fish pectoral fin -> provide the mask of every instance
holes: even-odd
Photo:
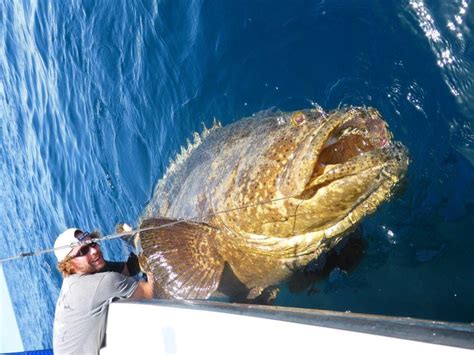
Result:
[[[179,299],[207,299],[218,287],[224,266],[224,261],[219,253],[215,236],[218,230],[206,224],[162,218],[150,218],[143,221],[140,227],[141,229],[155,227],[157,228],[140,232],[140,238],[143,254],[146,259],[148,269],[153,273],[157,287],[165,292],[167,297]]]

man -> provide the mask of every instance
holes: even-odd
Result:
[[[70,228],[59,235],[54,245],[59,269],[63,275],[64,279],[56,307],[53,336],[53,346],[55,354],[98,354],[100,350],[105,344],[105,334],[108,306],[113,301],[120,298],[141,299],[149,299],[153,297],[153,276],[149,273],[147,281],[138,281],[130,276],[136,273],[136,256],[129,258],[128,263],[112,263],[104,260],[99,245],[91,240],[98,237],[98,233],[92,233],[84,232],[76,228]],[[70,244],[82,243],[72,248]]]

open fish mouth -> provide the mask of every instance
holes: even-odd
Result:
[[[375,109],[368,108],[351,108],[331,113],[310,132],[302,138],[278,180],[278,190],[281,196],[292,196],[293,200],[288,205],[288,225],[282,224],[265,233],[284,235],[298,235],[314,231],[327,231],[326,236],[340,234],[362,219],[366,215],[374,212],[379,205],[390,197],[394,188],[403,177],[407,169],[409,161],[407,149],[400,143],[392,141],[392,136],[386,123]]]
[[[363,176],[366,171],[377,171],[377,180],[392,179],[398,181],[405,172],[408,164],[408,156],[406,148],[400,143],[394,142],[386,124],[375,109],[365,109],[351,108],[329,117],[318,131],[313,141],[313,152],[312,171],[306,170],[306,180],[300,198],[305,199],[312,198],[319,189],[329,185],[334,181],[357,175]]]

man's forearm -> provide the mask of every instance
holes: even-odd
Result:
[[[142,299],[149,299],[153,298],[154,292],[154,285],[153,274],[151,273],[147,273],[147,281],[139,281],[137,289],[135,291],[130,298],[135,300]]]

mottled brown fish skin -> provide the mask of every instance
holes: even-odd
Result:
[[[333,246],[366,215],[372,213],[381,203],[389,198],[393,190],[408,168],[408,153],[400,143],[393,143],[387,125],[374,108],[348,108],[327,113],[320,110],[306,110],[287,113],[267,113],[240,121],[212,132],[172,171],[158,185],[142,219],[160,216],[172,219],[194,219],[213,227],[213,233],[204,232],[200,237],[213,245],[213,260],[221,259],[228,264],[239,280],[249,288],[276,284],[288,278],[294,271]],[[153,253],[148,249],[147,256],[153,260]],[[163,267],[157,264],[157,270],[163,273]],[[213,277],[218,277],[214,269]],[[166,280],[171,284],[176,281]],[[213,214],[220,211],[229,212]]]

